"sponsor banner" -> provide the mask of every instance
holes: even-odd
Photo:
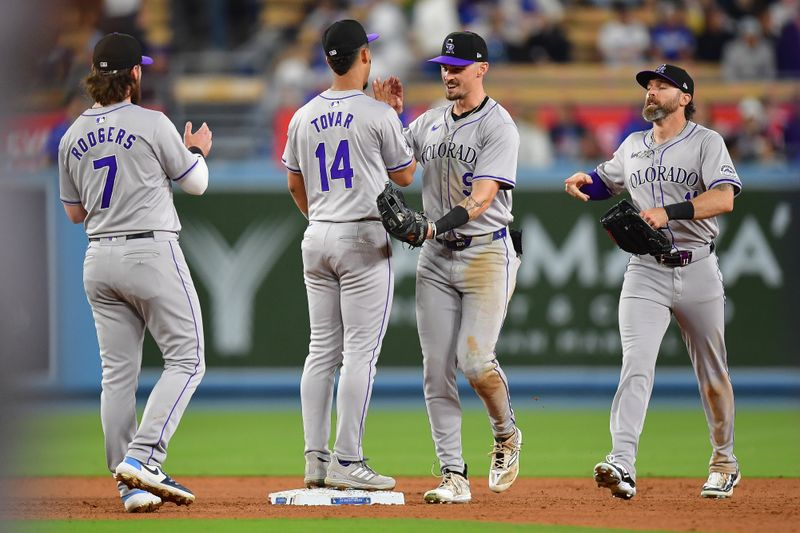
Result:
[[[300,246],[306,224],[287,192],[210,193],[201,198],[177,194],[175,199],[184,227],[181,239],[202,304],[208,366],[218,367],[300,367],[307,352],[309,328]],[[629,256],[616,248],[598,223],[599,216],[610,206],[610,202],[582,204],[560,192],[514,192],[515,226],[523,229],[524,255],[515,290],[497,348],[498,356],[506,365],[618,365],[621,355],[617,321],[618,292]],[[796,245],[800,222],[800,191],[747,191],[736,200],[736,211],[722,218],[717,248],[725,286],[728,357],[731,366],[797,366],[800,362],[793,332],[800,324],[790,304],[800,298],[796,273],[800,271],[800,256]],[[418,252],[394,245],[396,288],[393,309],[381,356],[382,366],[417,366],[422,364],[414,310],[414,278]],[[662,343],[659,365],[687,365],[689,358],[674,320]],[[144,363],[149,366],[162,366],[156,345],[148,341]],[[410,205],[422,205],[418,194],[409,194]]]

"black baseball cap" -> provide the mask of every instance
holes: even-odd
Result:
[[[326,29],[323,35],[322,43],[326,56],[333,57],[340,55],[346,55],[353,52],[362,46],[377,39],[379,35],[375,33],[367,34],[362,26],[358,21],[350,19],[346,19],[335,22]]]
[[[651,71],[641,71],[636,76],[636,80],[640,85],[646,89],[649,81],[655,78],[659,78],[667,81],[678,88],[683,92],[693,96],[694,88],[694,84],[693,80],[685,70],[677,66],[668,64],[663,64]]]
[[[454,32],[449,34],[443,41],[441,55],[428,60],[430,62],[454,66],[467,66],[476,62],[484,62],[488,61],[488,52],[486,43],[482,37],[472,32],[467,31],[463,32]]]
[[[95,46],[93,56],[93,65],[98,71],[110,73],[115,71],[128,69],[138,64],[145,65],[149,65],[153,63],[152,58],[142,55],[142,46],[135,38],[130,35],[122,33],[110,33],[101,38]]]

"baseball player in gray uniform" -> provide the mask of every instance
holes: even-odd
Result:
[[[371,54],[368,43],[379,36],[367,33],[356,20],[340,20],[326,29],[321,42],[334,77],[332,86],[298,110],[290,122],[283,161],[288,170],[288,188],[298,208],[310,220],[301,245],[309,309],[310,341],[301,381],[301,400],[305,439],[305,486],[386,491],[395,487],[395,479],[375,473],[365,462],[362,442],[379,352],[391,312],[394,284],[390,240],[381,223],[375,200],[388,177],[402,187],[411,183],[416,164],[402,130],[402,125],[392,108],[364,94],[371,66]],[[337,425],[333,455],[328,447],[335,372],[341,366],[337,397]]]
[[[677,319],[697,378],[713,451],[710,461],[710,474],[700,493],[703,497],[729,498],[740,479],[739,466],[733,451],[734,435],[734,396],[728,371],[724,331],[724,289],[713,240],[719,232],[716,216],[733,210],[734,199],[742,185],[720,134],[692,122],[694,82],[686,71],[674,65],[662,65],[654,70],[637,73],[636,80],[646,91],[643,117],[654,125],[651,130],[630,134],[610,159],[589,174],[577,173],[566,180],[566,193],[584,201],[604,199],[627,190],[644,220],[653,228],[662,230],[672,240],[672,252],[662,256],[632,255],[624,277],[619,306],[619,323],[623,352],[621,377],[611,409],[612,450],[606,459],[595,466],[594,476],[599,486],[609,488],[614,496],[629,499],[636,494],[636,453],[652,389],[658,351],[672,314]]]
[[[432,221],[417,264],[416,313],[423,357],[424,392],[435,447],[443,477],[439,486],[425,493],[424,500],[431,503],[461,503],[470,501],[471,493],[461,445],[461,408],[455,373],[459,367],[487,409],[494,438],[488,488],[499,493],[509,488],[517,478],[522,434],[515,424],[507,380],[497,360],[495,347],[512,293],[520,261],[507,226],[513,221],[511,190],[515,187],[519,136],[510,114],[497,102],[486,95],[482,81],[489,68],[486,42],[473,32],[453,32],[444,39],[441,55],[430,60],[441,65],[441,75],[450,105],[431,109],[412,122],[406,132],[417,159],[423,166],[423,215]],[[375,96],[391,104],[399,113],[402,109],[402,87],[396,78],[374,82]]]
[[[171,479],[161,468],[169,442],[205,370],[202,320],[197,295],[177,238],[181,226],[172,199],[172,181],[191,194],[201,195],[207,187],[208,171],[204,158],[212,146],[211,132],[205,124],[194,134],[187,122],[183,140],[165,114],[138,107],[143,66],[153,62],[142,54],[141,45],[129,35],[115,33],[104,36],[94,48],[93,67],[84,84],[96,104],[78,117],[62,138],[59,149],[60,198],[72,223],[84,223],[89,240],[84,263],[84,288],[94,316],[102,364],[101,414],[108,468],[114,473],[127,512],[150,512],[166,501],[188,505],[195,499],[191,491]],[[138,429],[135,396],[140,368],[145,327],[150,332],[163,354],[164,370],[148,400]]]

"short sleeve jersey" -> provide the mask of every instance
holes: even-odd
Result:
[[[289,125],[287,143],[282,159],[288,170],[303,174],[307,197],[310,221],[348,222],[366,219],[379,220],[376,198],[383,189],[388,178],[387,173],[400,170],[412,164],[413,160],[411,150],[402,132],[402,124],[393,109],[384,103],[377,101],[358,90],[340,91],[327,90],[310,101],[295,113]]]
[[[655,143],[652,130],[636,132],[627,137],[614,154],[612,159],[599,165],[595,171],[609,190],[615,195],[627,190],[637,208],[643,210],[690,200],[703,192],[723,184],[733,185],[735,196],[741,191],[742,184],[722,138],[717,132],[689,121],[681,132],[674,138],[660,144]],[[670,236],[673,246],[678,249],[692,249],[708,243],[718,235],[719,229],[716,216],[701,220],[671,220],[664,231]]]
[[[501,229],[513,221],[511,191],[516,185],[517,162],[519,145],[519,136],[516,126],[508,112],[490,97],[482,107],[471,115],[455,120],[452,115],[452,105],[434,108],[426,112],[410,124],[406,132],[418,161],[423,167],[423,208],[428,219],[437,220],[470,195],[473,182],[481,180],[494,180],[500,184],[500,191],[485,212],[475,219],[448,233],[447,239],[486,234]]]
[[[63,136],[59,145],[59,176],[61,201],[67,204],[81,204],[86,210],[85,228],[89,237],[103,237],[151,231],[179,231],[181,227],[173,202],[173,195],[170,180],[178,181],[188,174],[198,162],[198,157],[187,149],[174,125],[163,113],[128,103],[120,103],[104,107],[90,109],[79,116]]]

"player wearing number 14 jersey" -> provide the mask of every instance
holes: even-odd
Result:
[[[392,108],[365,95],[372,55],[367,44],[379,36],[367,33],[356,20],[341,20],[326,29],[322,42],[328,64],[335,74],[332,86],[297,111],[290,122],[283,161],[288,169],[288,188],[299,209],[310,220],[301,245],[309,309],[310,343],[301,381],[301,400],[305,439],[305,483],[307,487],[353,488],[367,490],[387,490],[395,487],[395,479],[377,474],[366,464],[361,445],[378,357],[391,310],[394,279],[389,238],[381,223],[375,200],[388,177],[401,186],[411,184],[416,163],[402,132],[402,125]],[[341,366],[337,398],[337,427],[333,453],[328,447],[335,372]]]
[[[76,119],[61,140],[59,150],[60,195],[68,217],[74,223],[84,222],[89,241],[84,262],[84,288],[94,316],[102,366],[101,414],[108,468],[117,476],[119,492],[127,512],[148,512],[157,509],[163,500],[189,505],[195,496],[161,471],[168,443],[204,373],[203,327],[197,295],[178,241],[180,224],[172,199],[172,180],[190,194],[201,195],[207,187],[208,171],[204,158],[211,146],[211,132],[205,124],[194,134],[187,122],[183,140],[165,114],[138,106],[143,66],[153,62],[142,54],[141,46],[132,36],[114,33],[103,37],[95,46],[92,71],[84,84],[96,104]],[[145,327],[149,330],[163,355],[164,370],[149,398],[140,422],[137,427],[136,396]]]

